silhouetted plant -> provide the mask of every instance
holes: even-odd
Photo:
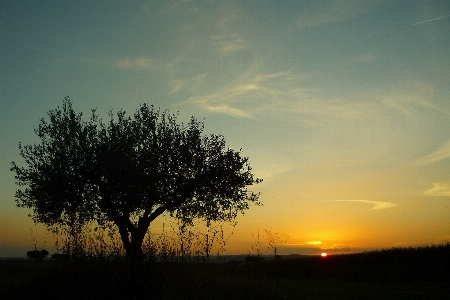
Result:
[[[279,247],[286,243],[288,238],[286,234],[282,233],[273,233],[269,230],[265,230],[266,234],[266,238],[268,241],[268,246],[271,251],[274,255],[274,258],[277,258],[278,252],[276,251],[278,251],[277,247]]]
[[[253,239],[253,243],[251,247],[252,251],[252,254],[248,256],[254,256],[259,257],[255,260],[259,260],[259,258],[263,253],[262,253],[260,237],[259,229],[256,234],[251,233],[251,235]]]
[[[49,252],[48,251],[44,249],[40,250],[34,249],[36,250],[28,251],[27,252],[27,257],[34,260],[39,261],[43,259],[48,256]]]
[[[192,117],[188,124],[177,124],[176,116],[144,104],[137,110],[133,117],[127,117],[125,112],[121,110],[115,115],[110,111],[110,121],[104,124],[93,109],[90,120],[82,120],[82,114],[77,114],[72,107],[72,103],[67,96],[62,107],[48,112],[49,121],[43,118],[35,131],[40,140],[37,144],[23,146],[19,144],[20,153],[28,167],[20,167],[13,161],[11,170],[15,172],[19,188],[16,193],[17,206],[33,209],[33,220],[50,226],[65,226],[71,229],[71,251],[76,251],[79,237],[87,223],[94,222],[101,226],[106,223],[113,223],[117,228],[128,258],[139,259],[143,257],[142,244],[151,222],[164,213],[179,219],[187,225],[197,219],[204,219],[209,223],[215,221],[233,221],[237,215],[248,209],[250,203],[259,204],[259,194],[249,191],[247,187],[262,180],[254,178],[247,157],[242,157],[241,152],[227,149],[223,135],[203,135],[204,123]],[[207,236],[206,249],[209,255],[209,236]]]

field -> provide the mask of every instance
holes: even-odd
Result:
[[[107,260],[74,258],[67,262],[22,260],[0,260],[0,299],[28,299],[37,297],[46,299],[262,299],[448,299],[450,294],[450,244],[413,248],[396,248],[356,254],[334,255],[326,257],[310,256],[281,257],[274,259],[235,261],[216,263],[201,261],[181,262],[177,260],[169,260],[154,262],[129,262],[123,259]]]

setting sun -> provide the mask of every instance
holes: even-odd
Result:
[[[327,255],[328,254],[324,252],[322,253],[321,254],[322,257],[326,257]]]

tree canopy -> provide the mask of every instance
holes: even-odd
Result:
[[[203,218],[209,221],[230,221],[250,207],[250,203],[260,204],[259,194],[249,191],[247,187],[262,180],[254,177],[247,157],[241,156],[241,152],[226,147],[225,140],[221,134],[202,135],[205,124],[194,117],[186,124],[178,124],[176,116],[166,111],[162,112],[145,103],[131,117],[121,110],[115,114],[110,112],[110,121],[104,124],[94,109],[88,120],[84,120],[82,113],[75,113],[70,99],[66,97],[61,108],[49,111],[48,119],[42,118],[35,131],[41,143],[25,146],[19,144],[20,153],[27,166],[21,168],[13,161],[11,170],[15,172],[19,188],[16,193],[16,202],[19,207],[31,208],[33,220],[51,226],[59,225],[78,226],[94,221],[100,223],[113,222],[117,227],[128,257],[139,257],[142,253],[141,246],[151,222],[164,213],[190,224],[195,218]]]

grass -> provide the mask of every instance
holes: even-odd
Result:
[[[323,258],[318,256],[264,260],[248,262],[208,263],[200,261],[183,262],[179,260],[136,263],[127,261],[122,258],[111,259],[83,258],[62,262],[46,260],[40,262],[28,261],[0,261],[0,299],[29,299],[37,295],[46,299],[244,299],[431,299],[447,299],[450,294],[450,244],[413,248],[395,248],[358,254],[334,255]]]
[[[414,282],[406,283],[396,283],[381,281],[354,281],[334,279],[324,279],[320,280],[282,280],[282,290],[281,295],[290,295],[290,299],[448,299],[450,289],[447,283]]]
[[[6,261],[0,261],[0,299],[25,299],[27,293],[24,289],[24,287],[29,287],[33,285],[35,276],[34,272],[34,268],[29,261],[17,260],[10,260]],[[28,293],[29,296],[32,294]]]

